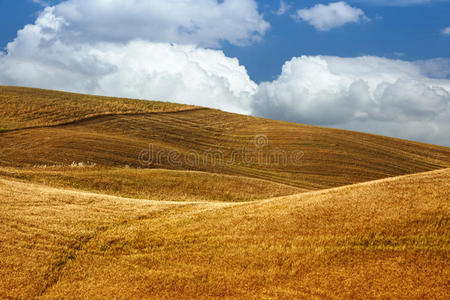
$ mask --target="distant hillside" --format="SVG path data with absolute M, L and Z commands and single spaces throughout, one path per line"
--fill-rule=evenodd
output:
M 306 190 L 316 190 L 383 178 L 450 167 L 450 148 L 355 132 L 282 122 L 223 112 L 218 110 L 158 102 L 100 97 L 35 89 L 11 87 L 0 87 L 0 126 L 3 130 L 0 134 L 0 167 L 36 167 L 55 166 L 66 167 L 74 163 L 94 164 L 98 167 L 164 168 L 178 170 L 194 170 L 261 179 L 279 183 Z

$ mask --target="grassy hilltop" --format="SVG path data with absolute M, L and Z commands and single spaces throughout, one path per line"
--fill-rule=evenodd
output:
M 23 88 L 0 87 L 0 119 L 3 127 L 11 129 L 0 134 L 0 164 L 4 166 L 20 167 L 47 166 L 68 166 L 74 163 L 95 163 L 97 167 L 112 167 L 157 168 L 201 171 L 263 179 L 307 190 L 316 190 L 383 178 L 433 170 L 450 166 L 450 148 L 355 132 L 282 122 L 228 113 L 217 110 L 167 103 L 118 99 Z M 145 152 L 149 152 L 149 144 L 154 154 L 153 164 L 146 164 L 149 160 Z M 169 154 L 172 150 L 181 156 L 171 164 Z M 214 158 L 220 162 L 213 163 Z

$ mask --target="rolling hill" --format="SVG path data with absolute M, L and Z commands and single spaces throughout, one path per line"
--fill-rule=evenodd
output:
M 94 96 L 27 88 L 0 86 L 0 299 L 117 298 L 121 299 L 202 298 L 262 299 L 267 298 L 425 298 L 448 299 L 450 235 L 450 148 L 356 132 L 290 123 L 234 114 L 212 109 L 171 103 Z
M 255 178 L 279 183 L 306 190 L 316 190 L 372 180 L 450 167 L 450 148 L 355 132 L 296 124 L 228 113 L 217 110 L 167 103 L 109 98 L 24 88 L 0 87 L 0 118 L 3 131 L 0 135 L 0 166 L 15 167 L 70 166 L 73 162 L 106 167 L 158 168 L 180 170 L 192 170 Z

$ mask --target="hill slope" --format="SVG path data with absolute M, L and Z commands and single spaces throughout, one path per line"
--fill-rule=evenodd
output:
M 88 163 L 103 167 L 161 168 L 180 170 L 195 170 L 262 179 L 288 185 L 305 190 L 316 190 L 371 180 L 450 167 L 450 148 L 442 147 L 355 132 L 282 122 L 222 112 L 217 110 L 157 102 L 108 98 L 24 88 L 0 87 L 0 119 L 3 130 L 0 134 L 0 166 L 14 167 L 51 166 L 67 166 L 73 163 Z
M 21 169 L 0 167 L 0 175 L 25 181 L 45 184 L 50 186 L 89 191 L 125 197 L 166 201 L 217 201 L 236 202 L 249 201 L 304 192 L 303 189 L 259 179 L 194 171 L 178 171 L 159 169 L 103 168 L 86 167 L 66 168 L 62 167 Z
M 0 179 L 0 274 L 0 297 L 85 298 L 199 297 L 264 298 L 270 297 L 371 298 L 375 297 L 404 298 L 448 298 L 450 232 L 448 196 L 450 192 L 450 169 L 388 179 L 332 189 L 242 204 L 158 202 L 122 198 L 56 189 L 38 185 Z

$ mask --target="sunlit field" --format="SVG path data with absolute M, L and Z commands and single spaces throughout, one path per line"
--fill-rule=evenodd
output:
M 109 98 L 25 88 L 0 87 L 0 278 L 0 298 L 10 299 L 111 298 L 129 299 L 150 298 L 233 298 L 240 299 L 289 298 L 365 298 L 448 299 L 450 235 L 450 148 L 362 133 L 289 123 L 233 114 L 211 109 L 158 102 Z

